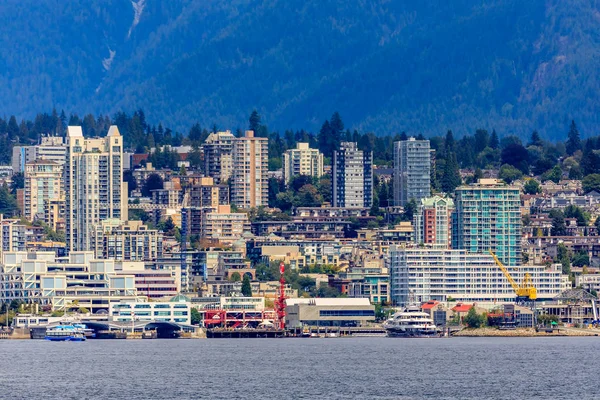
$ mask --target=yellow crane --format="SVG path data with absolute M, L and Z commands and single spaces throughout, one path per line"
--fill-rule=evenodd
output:
M 508 280 L 517 296 L 518 301 L 522 299 L 532 301 L 537 299 L 537 289 L 534 287 L 530 273 L 525 273 L 524 278 L 520 285 L 516 282 L 507 269 L 501 262 L 497 257 L 491 249 L 489 251 L 498 267 L 501 269 L 507 280 Z

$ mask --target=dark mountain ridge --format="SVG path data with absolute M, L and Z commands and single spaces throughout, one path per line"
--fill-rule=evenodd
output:
M 12 0 L 0 5 L 0 20 L 4 24 L 0 38 L 0 109 L 4 115 L 16 114 L 20 120 L 53 108 L 80 115 L 144 109 L 156 121 L 186 132 L 193 123 L 225 129 L 245 128 L 250 110 L 257 109 L 271 129 L 308 129 L 315 132 L 334 110 L 340 111 L 348 128 L 385 134 L 403 131 L 428 135 L 442 135 L 449 128 L 458 136 L 480 128 L 527 137 L 535 128 L 546 139 L 564 139 L 571 119 L 576 119 L 583 137 L 600 133 L 598 64 L 600 31 L 600 13 L 595 2 L 582 0 L 568 1 L 517 0 L 416 2 L 316 0 L 199 2 L 188 0 L 162 2 L 114 0 L 84 0 L 28 2 Z

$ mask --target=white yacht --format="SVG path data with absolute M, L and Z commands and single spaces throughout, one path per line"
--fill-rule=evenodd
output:
M 421 311 L 420 307 L 416 305 L 410 305 L 403 310 L 392 315 L 383 325 L 389 337 L 440 337 L 440 331 L 436 326 L 430 316 L 426 313 Z

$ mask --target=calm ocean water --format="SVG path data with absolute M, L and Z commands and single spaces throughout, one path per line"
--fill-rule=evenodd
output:
M 597 379 L 600 338 L 505 338 L 400 339 L 386 338 L 185 340 L 92 340 L 82 343 L 64 343 L 41 341 L 0 340 L 0 398 L 7 399 L 282 399 L 585 399 L 600 399 L 600 386 Z

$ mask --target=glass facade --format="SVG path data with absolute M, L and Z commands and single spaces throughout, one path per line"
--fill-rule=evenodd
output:
M 479 185 L 467 187 L 461 187 L 456 190 L 456 210 L 454 214 L 453 223 L 452 248 L 463 249 L 473 253 L 486 253 L 491 249 L 505 265 L 514 266 L 521 264 L 521 248 L 522 222 L 520 210 L 520 192 L 518 188 L 498 184 L 496 185 Z

